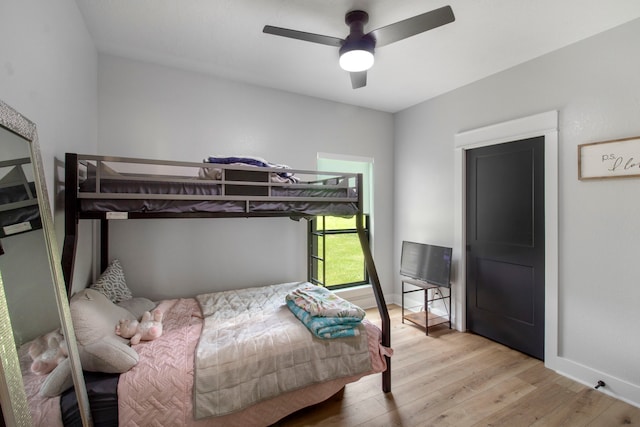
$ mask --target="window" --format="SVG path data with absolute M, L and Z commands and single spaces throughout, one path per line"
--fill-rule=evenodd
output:
M 356 217 L 348 218 L 325 216 L 317 216 L 309 222 L 308 235 L 308 280 L 312 283 L 318 284 L 331 289 L 339 289 L 369 283 L 369 278 L 367 273 L 363 254 L 356 228 Z M 363 174 L 363 196 L 364 212 L 363 223 L 367 238 L 370 242 L 370 224 L 372 220 L 370 213 L 373 159 L 367 158 L 319 153 L 318 158 L 318 169 L 335 172 L 358 173 Z
M 368 275 L 366 271 L 364 259 L 356 227 L 356 217 L 348 218 L 325 216 L 318 216 L 310 221 L 308 237 L 309 247 L 309 281 L 332 289 L 338 289 L 368 283 Z M 369 234 L 369 216 L 365 215 L 363 219 L 367 238 Z

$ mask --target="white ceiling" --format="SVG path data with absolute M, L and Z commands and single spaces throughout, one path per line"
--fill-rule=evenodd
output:
M 640 17 L 640 0 L 300 0 L 76 0 L 97 47 L 100 52 L 196 71 L 234 80 L 389 112 L 396 112 L 469 83 Z M 378 49 L 375 64 L 368 74 L 368 85 L 353 91 L 348 73 L 339 68 L 337 48 L 264 34 L 261 30 L 265 24 L 343 38 L 349 33 L 343 17 L 348 10 L 359 9 L 367 11 L 370 17 L 366 32 L 450 4 L 456 17 L 455 22 Z

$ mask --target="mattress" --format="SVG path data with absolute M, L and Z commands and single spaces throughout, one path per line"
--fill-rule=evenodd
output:
M 21 346 L 18 351 L 24 386 L 28 404 L 31 413 L 32 423 L 34 427 L 62 427 L 62 422 L 60 404 L 60 396 L 50 398 L 44 397 L 39 394 L 40 389 L 47 377 L 43 375 L 37 375 L 31 372 L 30 367 L 32 360 L 28 353 L 30 343 L 26 343 Z
M 171 425 L 199 427 L 265 425 L 270 425 L 298 410 L 324 401 L 338 392 L 347 384 L 358 380 L 363 376 L 383 372 L 387 368 L 384 356 L 391 356 L 391 350 L 381 346 L 381 330 L 370 322 L 363 321 L 367 334 L 371 366 L 370 370 L 359 374 L 330 380 L 264 400 L 246 409 L 227 415 L 196 420 L 193 411 L 194 356 L 204 321 L 200 307 L 195 298 L 162 301 L 158 307 L 165 312 L 163 323 L 163 335 L 154 341 L 144 342 L 132 346 L 140 356 L 138 364 L 129 371 L 120 375 L 85 372 L 85 380 L 95 426 L 157 426 Z M 81 425 L 75 394 L 72 389 L 53 399 L 39 396 L 39 390 L 46 377 L 33 374 L 29 368 L 31 360 L 27 352 L 28 344 L 24 344 L 19 352 L 25 388 L 34 426 L 52 427 Z
M 38 204 L 26 207 L 0 212 L 0 237 L 4 237 L 24 231 L 28 231 L 42 228 L 42 226 Z
M 357 213 L 357 195 L 353 188 L 315 185 L 311 188 L 302 188 L 296 185 L 287 186 L 275 185 L 271 187 L 271 195 L 267 197 L 264 191 L 269 188 L 264 186 L 238 185 L 236 191 L 228 195 L 230 185 L 227 185 L 226 198 L 222 193 L 222 185 L 205 179 L 182 180 L 178 182 L 111 179 L 103 177 L 100 181 L 100 198 L 92 198 L 91 193 L 96 193 L 96 179 L 90 178 L 81 183 L 79 188 L 80 208 L 81 212 L 152 212 L 175 213 L 200 212 L 215 213 L 276 213 L 289 212 L 293 214 L 350 216 Z M 336 200 L 349 197 L 351 201 Z M 110 193 L 115 198 L 109 198 Z M 248 196 L 246 201 L 243 196 Z
M 371 323 L 365 322 L 371 359 L 371 370 L 354 376 L 339 378 L 265 400 L 241 411 L 227 415 L 194 420 L 193 412 L 194 354 L 203 324 L 202 314 L 197 301 L 191 298 L 163 302 L 166 315 L 163 320 L 163 335 L 158 339 L 132 346 L 140 355 L 140 362 L 129 371 L 121 375 L 118 387 L 120 425 L 174 425 L 200 427 L 226 426 L 269 425 L 302 408 L 324 401 L 349 383 L 356 381 L 363 376 L 386 370 L 385 354 L 390 355 L 380 344 L 381 334 L 379 329 Z
M 257 403 L 290 391 L 303 389 L 310 385 L 360 374 L 371 370 L 371 357 L 368 350 L 368 334 L 361 322 L 350 326 L 354 335 L 337 339 L 318 339 L 293 314 L 284 302 L 287 294 L 308 283 L 300 282 L 287 283 L 204 294 L 197 296 L 204 319 L 195 358 L 195 415 L 197 419 L 234 413 Z
M 0 237 L 5 237 L 19 232 L 42 228 L 37 200 L 32 198 L 29 202 L 29 197 L 22 185 L 6 187 L 0 189 Z M 12 209 L 6 209 L 7 205 L 20 202 L 31 203 L 31 204 Z M 30 185 L 32 194 L 36 195 L 34 183 L 29 183 Z

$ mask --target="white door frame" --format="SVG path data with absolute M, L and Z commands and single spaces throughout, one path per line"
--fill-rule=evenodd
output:
M 466 177 L 465 150 L 536 137 L 544 135 L 545 183 L 545 351 L 545 365 L 553 369 L 558 357 L 558 128 L 558 112 L 554 110 L 489 126 L 462 132 L 455 135 L 454 178 L 454 226 L 454 248 L 453 259 L 458 260 L 454 284 L 456 293 L 454 312 L 457 314 L 454 319 L 455 328 L 462 331 L 466 329 L 466 241 L 465 230 L 466 218 L 465 187 Z

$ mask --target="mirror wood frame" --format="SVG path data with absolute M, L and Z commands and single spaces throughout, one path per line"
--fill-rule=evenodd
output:
M 0 127 L 5 129 L 23 138 L 28 145 L 33 168 L 38 203 L 42 224 L 42 229 L 52 277 L 52 282 L 60 320 L 60 326 L 68 346 L 72 376 L 83 426 L 92 426 L 92 422 L 88 398 L 71 317 L 68 298 L 63 276 L 46 184 L 35 124 L 8 105 L 0 99 Z M 6 424 L 10 426 L 31 426 L 32 422 L 21 373 L 18 355 L 1 274 L 0 275 L 0 400 Z

